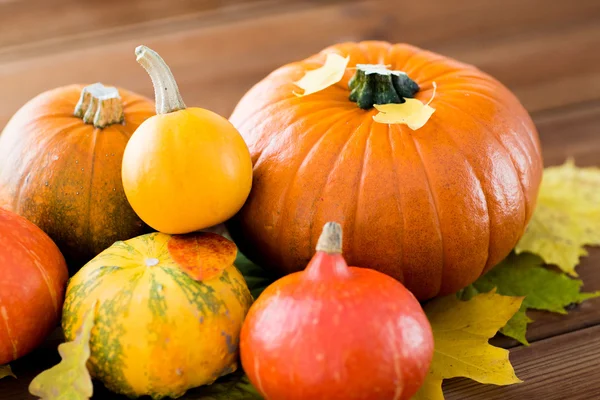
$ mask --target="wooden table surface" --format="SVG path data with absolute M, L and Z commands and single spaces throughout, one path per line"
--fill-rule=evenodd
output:
M 517 94 L 536 122 L 541 137 L 545 166 L 559 164 L 572 155 L 579 165 L 600 165 L 600 0 L 431 0 L 407 1 L 377 0 L 287 0 L 187 0 L 0 0 L 0 128 L 23 103 L 43 90 L 66 84 L 101 82 L 125 87 L 152 97 L 153 93 L 147 74 L 135 63 L 134 48 L 142 43 L 158 51 L 171 66 L 187 104 L 208 108 L 228 117 L 238 99 L 254 83 L 281 64 L 306 57 L 333 43 L 352 40 L 379 39 L 395 42 L 406 42 L 472 63 L 499 79 Z M 600 297 L 573 308 L 567 316 L 531 311 L 530 315 L 535 321 L 528 330 L 529 348 L 500 337 L 492 340 L 497 344 L 512 348 L 510 357 L 523 383 L 507 387 L 482 385 L 463 379 L 448 380 L 444 385 L 447 400 L 505 399 L 584 400 L 600 399 Z M 51 340 L 39 350 L 12 365 L 19 378 L 0 380 L 0 400 L 31 399 L 26 389 L 33 376 L 57 361 L 56 340 Z M 593 250 L 577 269 L 587 291 L 600 290 L 600 251 Z M 117 399 L 97 385 L 97 398 Z

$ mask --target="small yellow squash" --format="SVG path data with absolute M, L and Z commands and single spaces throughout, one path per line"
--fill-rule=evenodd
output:
M 227 119 L 213 112 L 199 108 L 187 108 L 181 98 L 177 84 L 168 66 L 156 52 L 144 46 L 136 48 L 137 61 L 148 71 L 154 85 L 157 114 L 142 123 L 132 136 L 124 152 L 122 168 L 122 176 L 125 193 L 132 207 L 142 220 L 158 231 L 171 234 L 180 234 L 192 232 L 222 223 L 232 217 L 244 204 L 250 192 L 252 181 L 252 164 L 248 148 L 240 134 Z

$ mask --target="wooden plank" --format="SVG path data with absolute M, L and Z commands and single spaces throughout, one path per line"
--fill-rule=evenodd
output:
M 15 2 L 0 3 L 0 24 L 3 28 L 3 34 L 0 38 L 0 62 L 57 53 L 67 50 L 105 44 L 117 41 L 150 35 L 158 36 L 164 33 L 252 18 L 274 12 L 287 12 L 311 6 L 312 0 L 174 0 L 166 2 L 161 0 L 138 0 L 123 2 L 119 0 L 88 0 L 84 2 L 77 0 L 61 0 L 50 2 L 43 0 L 23 0 Z M 322 0 L 321 4 L 340 2 L 345 0 Z
M 515 368 L 518 377 L 522 379 L 524 383 L 503 387 L 492 385 L 481 385 L 467 379 L 456 379 L 447 381 L 443 386 L 446 400 L 512 400 L 533 399 L 556 400 L 590 400 L 600 398 L 600 326 L 593 327 L 554 337 L 535 343 L 529 347 L 523 347 L 511 350 L 510 358 Z
M 560 164 L 564 162 L 566 158 L 571 157 L 575 160 L 577 165 L 586 166 L 600 165 L 600 158 L 598 152 L 600 145 L 600 137 L 597 130 L 600 125 L 600 100 L 583 104 L 577 104 L 571 107 L 557 108 L 534 114 L 534 120 L 539 131 L 543 147 L 544 162 L 546 166 Z
M 600 48 L 600 17 L 588 24 L 578 25 L 576 29 L 554 29 L 550 31 L 525 37 L 519 37 L 514 40 L 503 40 L 483 46 L 478 46 L 475 51 L 471 48 L 453 50 L 453 45 L 446 50 L 458 58 L 478 66 L 483 70 L 495 76 L 512 88 L 530 112 L 582 102 L 599 98 L 600 88 L 600 67 L 597 62 L 597 54 L 590 49 Z
M 103 44 L 95 37 L 61 51 L 57 50 L 0 65 L 0 83 L 4 92 L 11 95 L 0 98 L 0 127 L 26 101 L 41 91 L 67 83 L 101 81 L 106 84 L 120 85 L 149 96 L 153 94 L 149 80 L 135 61 L 133 50 L 137 45 L 143 43 L 159 51 L 169 63 L 177 77 L 187 104 L 209 108 L 227 116 L 244 92 L 267 73 L 283 63 L 302 58 L 333 43 L 348 40 L 383 39 L 395 42 L 406 41 L 478 64 L 485 69 L 492 69 L 495 51 L 501 67 L 494 70 L 496 76 L 519 95 L 528 109 L 537 110 L 556 105 L 563 82 L 571 84 L 569 96 L 564 97 L 564 104 L 600 96 L 598 85 L 600 72 L 580 45 L 559 39 L 563 35 L 573 40 L 584 41 L 585 46 L 600 47 L 600 24 L 591 23 L 600 15 L 600 4 L 595 0 L 582 0 L 577 8 L 563 2 L 554 2 L 550 7 L 545 0 L 517 0 L 496 0 L 485 2 L 474 0 L 462 0 L 454 7 L 442 7 L 436 0 L 427 0 L 413 4 L 409 2 L 396 7 L 386 0 L 373 0 L 302 8 L 289 12 L 274 12 L 248 20 L 239 20 L 213 25 L 206 21 L 196 28 L 155 33 L 150 24 L 133 38 L 123 33 L 120 41 Z M 591 65 L 584 70 L 576 67 L 572 73 L 567 67 L 557 82 L 557 71 L 549 60 L 561 53 L 570 53 L 572 65 Z M 536 49 L 544 40 L 528 41 L 525 36 L 544 31 L 552 45 Z M 536 77 L 535 85 L 522 80 L 523 74 Z M 535 13 L 522 13 L 524 7 L 535 9 Z M 556 88 L 556 96 L 547 95 Z M 574 45 L 577 52 L 571 54 Z
M 0 24 L 3 28 L 3 35 L 0 39 L 0 54 L 4 47 L 16 48 L 20 45 L 37 46 L 39 51 L 49 52 L 48 41 L 63 43 L 65 47 L 72 47 L 65 43 L 82 35 L 92 38 L 98 43 L 114 30 L 119 31 L 123 38 L 137 36 L 135 26 L 145 23 L 149 33 L 156 30 L 159 25 L 169 24 L 173 30 L 182 30 L 191 27 L 185 23 L 209 15 L 212 20 L 216 14 L 232 14 L 249 18 L 255 16 L 254 9 L 261 9 L 262 14 L 274 7 L 280 12 L 295 11 L 290 5 L 302 5 L 312 7 L 337 1 L 297 0 L 174 0 L 167 2 L 156 0 L 132 0 L 125 3 L 119 0 L 90 0 L 83 2 L 76 0 L 56 0 L 51 3 L 43 0 L 0 1 Z M 421 41 L 455 43 L 457 39 L 480 43 L 490 38 L 507 35 L 519 35 L 525 32 L 539 32 L 540 27 L 547 29 L 596 21 L 600 7 L 595 0 L 579 0 L 576 7 L 568 7 L 562 3 L 550 4 L 542 0 L 510 1 L 506 2 L 495 0 L 484 3 L 472 0 L 457 0 L 451 8 L 437 0 L 429 0 L 408 3 L 397 0 L 391 0 L 382 5 L 388 9 L 402 11 L 397 15 L 377 7 L 367 9 L 368 13 L 361 15 L 366 18 L 380 17 L 383 24 L 372 34 L 375 39 L 385 39 L 389 31 L 399 29 Z M 432 25 L 423 30 L 423 24 Z M 438 20 L 439 16 L 445 16 L 443 21 Z
M 162 0 L 130 0 L 125 2 L 121 0 L 88 0 L 84 2 L 77 0 L 21 0 L 19 1 L 0 1 L 0 24 L 2 31 L 0 38 L 0 49 L 9 48 L 35 43 L 39 46 L 47 45 L 49 40 L 60 41 L 75 35 L 97 35 L 112 29 L 127 29 L 134 25 L 162 20 L 170 20 L 172 24 L 179 18 L 198 13 L 243 11 L 252 3 L 265 3 L 260 0 L 170 0 L 166 2 Z

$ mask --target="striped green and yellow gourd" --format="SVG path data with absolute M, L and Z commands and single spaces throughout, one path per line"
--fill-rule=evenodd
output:
M 244 318 L 253 300 L 243 277 L 233 264 L 237 251 L 235 244 L 219 235 L 212 233 L 173 236 L 161 233 L 151 233 L 126 241 L 117 242 L 83 267 L 69 282 L 61 323 L 67 340 L 73 340 L 87 310 L 96 305 L 94 326 L 91 332 L 91 356 L 87 364 L 91 375 L 101 381 L 112 391 L 132 397 L 148 395 L 155 399 L 181 396 L 190 388 L 212 383 L 216 379 L 237 369 L 239 335 Z

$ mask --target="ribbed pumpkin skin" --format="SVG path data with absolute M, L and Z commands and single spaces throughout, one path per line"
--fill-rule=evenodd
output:
M 230 119 L 246 140 L 252 156 L 254 172 L 253 188 L 246 204 L 228 226 L 240 249 L 253 260 L 283 274 L 301 270 L 310 259 L 322 226 L 327 221 L 338 221 L 344 228 L 344 254 L 349 264 L 377 269 L 398 279 L 421 300 L 454 292 L 470 284 L 509 253 L 523 233 L 534 209 L 543 168 L 538 135 L 531 118 L 515 96 L 495 79 L 471 66 L 404 44 L 392 45 L 383 41 L 338 44 L 306 60 L 281 67 L 253 87 L 239 102 Z M 425 126 L 415 132 L 404 125 L 374 123 L 375 109 L 363 110 L 349 99 L 348 81 L 356 71 L 348 68 L 342 81 L 320 92 L 303 97 L 294 96 L 293 91 L 301 91 L 293 82 L 324 63 L 327 51 L 350 56 L 349 68 L 358 64 L 387 64 L 390 69 L 404 71 L 422 88 L 415 97 L 425 103 L 432 97 L 433 81 L 437 82 L 437 93 L 431 105 L 436 111 Z
M 58 324 L 60 316 L 68 274 L 66 263 L 58 248 L 46 234 L 33 224 L 24 218 L 0 208 L 0 365 L 13 361 L 35 349 Z
M 24 216 L 45 231 L 56 243 L 66 258 L 70 271 L 74 272 L 93 257 L 116 241 L 129 239 L 149 230 L 132 210 L 125 196 L 121 181 L 121 165 L 123 152 L 130 136 L 143 121 L 155 113 L 151 100 L 119 88 L 125 115 L 125 123 L 111 125 L 103 129 L 97 129 L 72 115 L 84 85 L 70 85 L 45 92 L 32 99 L 13 116 L 0 135 L 0 206 Z
M 190 388 L 211 383 L 220 376 L 235 371 L 237 367 L 239 335 L 244 318 L 253 300 L 242 276 L 232 264 L 222 265 L 222 272 L 209 280 L 195 281 L 182 271 L 169 252 L 170 234 L 152 233 L 123 242 L 117 242 L 83 267 L 69 282 L 63 313 L 62 325 L 67 339 L 73 339 L 85 313 L 98 301 L 94 326 L 91 333 L 91 355 L 88 365 L 91 375 L 99 379 L 112 391 L 134 397 L 149 395 L 156 399 L 168 396 L 174 398 L 181 396 Z M 157 259 L 156 265 L 147 265 L 147 259 Z

